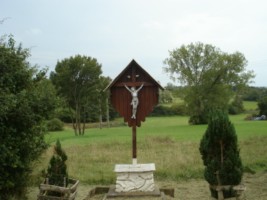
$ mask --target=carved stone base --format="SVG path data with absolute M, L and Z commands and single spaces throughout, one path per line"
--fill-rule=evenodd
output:
M 133 192 L 151 192 L 155 191 L 155 187 L 153 173 L 155 170 L 155 165 L 156 164 L 153 163 L 149 164 L 117 164 L 114 171 L 116 172 L 117 176 L 115 191 L 115 192 L 119 193 L 120 192 L 128 192 L 126 193 Z

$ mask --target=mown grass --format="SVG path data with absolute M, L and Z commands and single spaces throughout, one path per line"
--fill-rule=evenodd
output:
M 140 128 L 137 128 L 137 155 L 139 163 L 148 163 L 152 162 L 156 164 L 155 179 L 162 180 L 181 180 L 193 178 L 202 178 L 204 169 L 199 151 L 199 142 L 206 129 L 207 125 L 200 125 L 196 126 L 188 125 L 188 117 L 174 116 L 176 117 L 153 117 L 147 118 Z M 57 132 L 49 133 L 46 137 L 47 141 L 52 147 L 57 138 L 59 139 L 68 156 L 68 171 L 70 176 L 88 184 L 107 184 L 114 183 L 115 179 L 115 174 L 113 171 L 115 164 L 124 164 L 131 163 L 131 140 L 131 129 L 126 124 L 118 127 L 98 129 L 100 128 L 93 128 L 87 129 L 84 136 L 74 136 L 72 128 L 66 128 L 61 132 Z M 267 170 L 267 121 L 244 121 L 245 115 L 237 115 L 230 118 L 232 122 L 235 126 L 239 141 L 241 156 L 244 165 L 247 171 L 258 171 Z M 34 169 L 32 176 L 35 183 L 41 181 L 40 176 L 42 170 L 47 168 L 49 160 L 52 154 L 52 148 L 49 148 L 42 157 L 39 162 L 35 163 Z

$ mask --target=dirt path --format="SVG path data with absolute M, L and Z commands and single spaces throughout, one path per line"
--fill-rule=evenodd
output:
M 174 182 L 155 182 L 161 188 L 175 188 L 175 197 L 173 198 L 166 195 L 166 200 L 211 200 L 207 182 L 203 180 L 188 180 L 190 181 Z M 267 171 L 262 173 L 258 173 L 253 175 L 251 174 L 244 174 L 243 182 L 247 188 L 245 192 L 245 200 L 267 200 Z M 86 185 L 80 184 L 78 187 L 78 195 L 76 200 L 85 200 L 89 192 L 94 186 L 90 185 Z M 35 200 L 38 193 L 38 188 L 34 187 L 29 188 L 29 200 Z M 103 194 L 101 195 L 96 195 L 88 200 L 102 200 L 104 196 Z M 143 200 L 158 200 L 162 198 L 132 198 L 130 199 L 136 200 L 134 199 Z M 125 200 L 129 198 L 114 198 L 114 200 Z

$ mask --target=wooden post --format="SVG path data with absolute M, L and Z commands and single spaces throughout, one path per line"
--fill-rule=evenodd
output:
M 133 164 L 137 164 L 137 149 L 136 134 L 136 124 L 134 123 L 132 127 L 132 154 Z
M 137 158 L 137 152 L 136 149 L 137 151 L 136 140 L 136 126 L 133 126 L 132 129 L 132 151 L 133 159 Z

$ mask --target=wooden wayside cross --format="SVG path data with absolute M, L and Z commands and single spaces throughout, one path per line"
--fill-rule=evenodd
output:
M 110 95 L 111 103 L 118 113 L 123 117 L 125 122 L 127 122 L 129 127 L 132 127 L 132 154 L 133 159 L 137 159 L 136 140 L 136 126 L 141 127 L 141 121 L 144 122 L 147 115 L 152 112 L 154 107 L 158 104 L 159 93 L 159 89 L 163 89 L 162 86 L 149 75 L 135 60 L 132 60 L 126 67 L 110 84 L 105 90 L 110 89 Z

